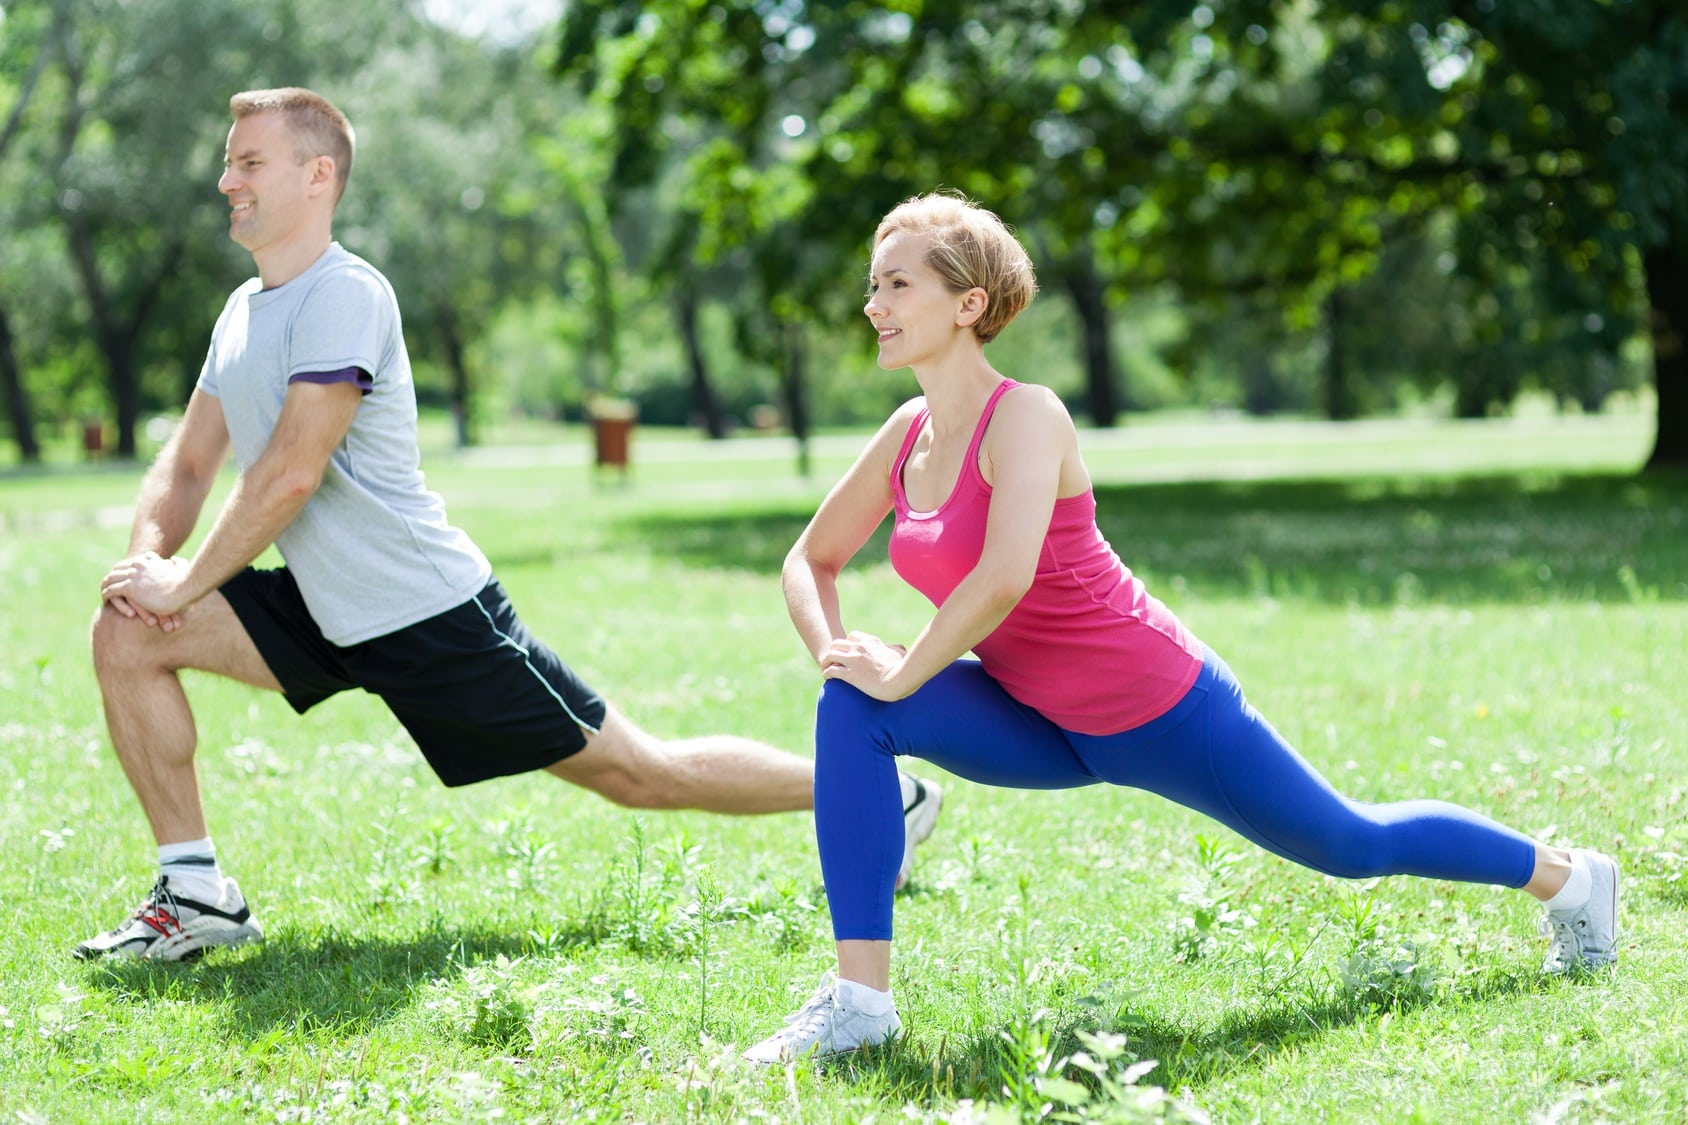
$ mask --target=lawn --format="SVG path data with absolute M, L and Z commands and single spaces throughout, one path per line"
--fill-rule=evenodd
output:
M 346 696 L 298 719 L 281 701 L 200 676 L 189 683 L 201 730 L 200 770 L 220 854 L 267 929 L 267 941 L 187 965 L 81 964 L 69 948 L 130 910 L 153 876 L 153 844 L 107 744 L 84 638 L 99 577 L 123 547 L 138 468 L 19 470 L 0 477 L 0 577 L 11 597 L 0 622 L 0 889 L 16 909 L 0 943 L 0 1120 L 31 1122 L 741 1121 L 1072 1120 L 1681 1122 L 1688 1113 L 1688 979 L 1681 935 L 1687 931 L 1688 480 L 1632 474 L 1648 438 L 1640 419 L 1624 417 L 1451 424 L 1406 421 L 1342 427 L 1185 418 L 1086 436 L 1105 531 L 1125 559 L 1237 672 L 1254 702 L 1341 789 L 1364 800 L 1436 795 L 1475 807 L 1540 839 L 1609 850 L 1626 871 L 1622 964 L 1613 975 L 1543 978 L 1533 902 L 1514 891 L 1404 879 L 1340 882 L 1279 861 L 1178 807 L 1126 789 L 1021 794 L 945 779 L 950 801 L 899 908 L 894 985 L 908 1033 L 895 1048 L 842 1065 L 765 1071 L 735 1060 L 805 997 L 831 959 L 827 916 L 808 818 L 634 814 L 540 776 L 445 791 L 378 703 Z M 783 438 L 708 446 L 681 435 L 639 434 L 629 479 L 594 480 L 577 431 L 547 446 L 428 453 L 429 480 L 489 555 L 529 624 L 642 725 L 667 735 L 738 731 L 807 753 L 816 676 L 787 624 L 776 577 L 781 556 L 863 435 L 817 440 L 813 478 L 798 478 Z M 882 539 L 845 575 L 846 620 L 892 639 L 913 635 L 926 609 L 884 566 Z

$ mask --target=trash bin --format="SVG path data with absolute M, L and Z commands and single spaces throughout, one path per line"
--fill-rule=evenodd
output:
M 593 430 L 594 446 L 594 463 L 597 470 L 615 469 L 625 476 L 630 464 L 631 434 L 637 418 L 637 406 L 630 401 L 619 399 L 598 399 L 589 404 L 588 413 Z

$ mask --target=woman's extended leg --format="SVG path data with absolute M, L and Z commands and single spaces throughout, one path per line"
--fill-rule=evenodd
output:
M 1555 940 L 1546 965 L 1551 971 L 1610 964 L 1617 935 L 1618 870 L 1610 857 L 1548 847 L 1483 815 L 1446 801 L 1421 799 L 1369 805 L 1341 795 L 1248 704 L 1230 670 L 1210 650 L 1192 692 L 1168 714 L 1131 732 L 1105 737 L 1071 736 L 1076 752 L 1100 779 L 1150 790 L 1210 816 L 1268 850 L 1325 873 L 1350 878 L 1404 874 L 1525 889 L 1547 906 Z

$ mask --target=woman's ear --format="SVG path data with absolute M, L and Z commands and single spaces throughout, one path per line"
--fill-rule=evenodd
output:
M 989 304 L 989 296 L 983 288 L 975 286 L 959 296 L 961 300 L 955 322 L 958 327 L 971 327 L 982 317 Z

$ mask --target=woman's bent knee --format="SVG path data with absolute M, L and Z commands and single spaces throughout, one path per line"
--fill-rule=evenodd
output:
M 884 705 L 853 686 L 841 680 L 827 680 L 823 684 L 817 705 L 817 724 L 823 726 L 835 724 L 858 724 L 867 719 L 873 710 Z

